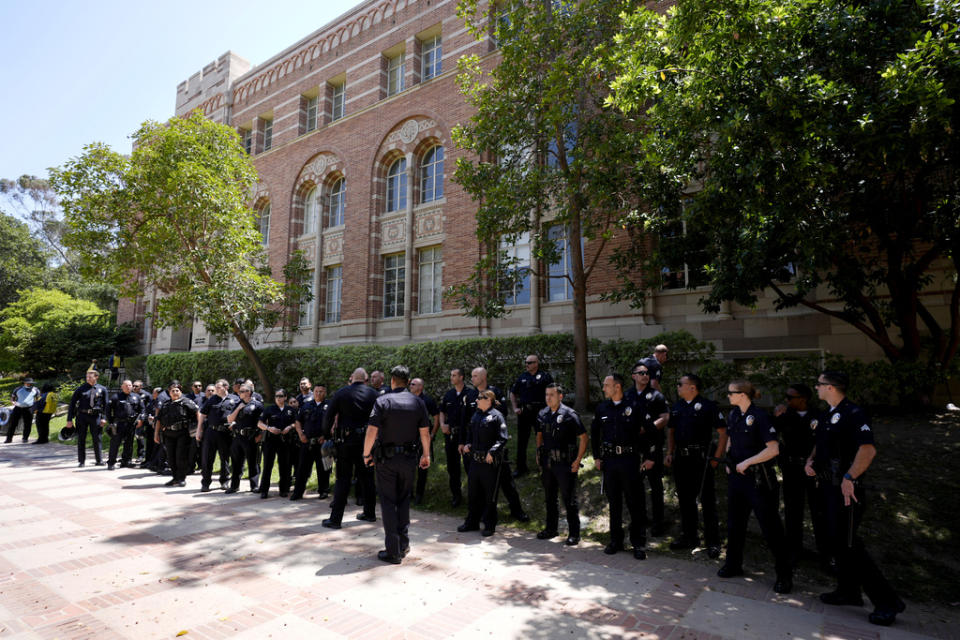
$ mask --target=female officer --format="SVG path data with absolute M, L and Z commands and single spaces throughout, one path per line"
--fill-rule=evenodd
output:
M 779 487 L 771 461 L 778 455 L 779 449 L 776 432 L 766 412 L 752 404 L 757 392 L 751 382 L 736 379 L 728 384 L 728 397 L 733 406 L 728 418 L 728 534 L 726 560 L 717 575 L 726 578 L 743 574 L 742 562 L 747 522 L 751 511 L 756 514 L 763 535 L 774 556 L 777 576 L 774 589 L 778 593 L 789 593 L 792 588 L 792 570 L 787 556 L 783 530 L 778 511 Z
M 279 483 L 280 497 L 288 497 L 291 483 L 291 467 L 289 459 L 289 448 L 283 437 L 295 429 L 293 425 L 297 417 L 297 413 L 292 407 L 286 406 L 286 392 L 283 388 L 275 390 L 275 404 L 264 409 L 257 426 L 265 432 L 262 442 L 263 465 L 261 481 L 259 487 L 261 500 L 268 497 L 269 487 L 274 461 L 278 460 L 280 476 Z
M 468 478 L 468 512 L 465 522 L 457 528 L 461 532 L 478 530 L 480 520 L 484 523 L 483 536 L 490 536 L 494 534 L 497 520 L 496 490 L 501 461 L 501 451 L 507 440 L 507 426 L 502 413 L 493 407 L 496 402 L 496 393 L 488 388 L 478 393 L 476 402 L 477 408 L 468 426 L 463 454 L 471 460 Z

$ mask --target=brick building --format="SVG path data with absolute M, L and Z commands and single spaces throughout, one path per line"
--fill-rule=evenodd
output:
M 472 114 L 456 87 L 457 59 L 463 55 L 496 56 L 492 40 L 475 41 L 455 14 L 456 0 L 365 0 L 350 11 L 256 67 L 229 51 L 177 86 L 176 115 L 200 108 L 208 118 L 235 126 L 254 160 L 261 179 L 252 200 L 276 274 L 294 249 L 303 249 L 312 264 L 314 303 L 301 311 L 301 328 L 292 345 L 422 341 L 476 336 L 571 331 L 572 325 L 571 291 L 561 280 L 538 277 L 545 267 L 534 264 L 526 286 L 514 296 L 511 314 L 501 320 L 466 319 L 452 301 L 442 299 L 443 288 L 467 279 L 481 250 L 475 236 L 474 204 L 449 177 L 461 152 L 451 142 L 451 129 Z M 839 351 L 850 355 L 872 357 L 878 354 L 864 337 L 844 323 L 801 309 L 777 313 L 766 299 L 755 310 L 728 306 L 721 314 L 705 315 L 696 304 L 702 294 L 686 288 L 690 274 L 683 264 L 666 276 L 664 290 L 653 293 L 642 311 L 600 301 L 599 295 L 615 278 L 594 278 L 588 291 L 588 331 L 599 338 L 637 338 L 683 327 L 733 356 L 777 352 Z M 200 324 L 175 331 L 154 328 L 146 315 L 155 300 L 121 301 L 118 320 L 139 323 L 144 353 L 236 347 L 215 341 Z M 281 331 L 273 330 L 253 337 L 256 346 L 280 345 Z M 510 249 L 521 259 L 530 260 L 529 246 L 522 241 Z M 545 268 L 563 270 L 563 263 Z

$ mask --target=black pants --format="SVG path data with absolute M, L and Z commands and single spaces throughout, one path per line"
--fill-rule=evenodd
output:
M 423 469 L 417 466 L 417 472 L 416 487 L 415 494 L 418 499 L 422 499 L 424 495 L 427 482 L 429 469 Z M 431 462 L 433 459 L 433 441 L 431 438 L 430 443 L 430 454 Z
M 747 474 L 741 474 L 734 471 L 728 475 L 728 510 L 726 566 L 737 569 L 742 568 L 746 529 L 751 511 L 756 515 L 763 536 L 774 557 L 777 576 L 783 578 L 791 576 L 791 565 L 786 549 L 784 534 L 778 511 L 779 499 L 779 488 L 775 478 L 771 478 L 771 486 L 757 487 L 756 474 L 763 472 L 759 467 L 751 467 Z
M 23 424 L 22 438 L 25 443 L 28 439 L 32 429 L 33 413 L 31 408 L 19 407 L 14 407 L 11 413 L 7 429 L 5 442 L 11 443 L 18 423 L 22 418 Z
M 787 550 L 794 562 L 798 559 L 803 547 L 803 527 L 805 504 L 809 506 L 810 516 L 814 531 L 816 548 L 822 560 L 829 558 L 827 539 L 824 533 L 824 518 L 822 502 L 817 490 L 815 478 L 807 476 L 804 470 L 804 462 L 803 461 L 781 463 L 785 534 Z
M 662 447 L 658 447 L 654 457 L 654 466 L 642 474 L 641 485 L 644 478 L 649 486 L 651 508 L 651 521 L 653 525 L 660 525 L 664 523 L 665 516 L 664 507 L 664 491 L 663 478 L 664 472 Z M 646 496 L 642 496 L 644 500 Z
M 700 454 L 674 457 L 673 468 L 681 516 L 682 538 L 693 543 L 699 541 L 697 499 L 700 498 L 700 503 L 703 514 L 703 525 L 705 541 L 708 546 L 719 546 L 720 540 L 714 481 L 715 477 L 714 470 Z
M 458 444 L 456 434 L 444 435 L 444 447 L 451 498 L 458 501 L 462 500 L 461 477 L 461 457 L 458 451 Z
M 215 459 L 219 455 L 220 462 L 219 481 L 221 485 L 226 484 L 228 480 L 231 460 L 231 452 L 233 436 L 229 431 L 218 431 L 208 426 L 203 432 L 201 439 L 201 487 L 209 487 L 212 481 L 212 473 Z
M 503 453 L 503 462 L 499 465 L 500 471 L 500 489 L 508 503 L 511 514 L 515 517 L 525 513 L 511 471 L 509 463 L 507 461 L 508 453 L 505 449 Z
M 362 445 L 357 443 L 338 444 L 336 460 L 336 480 L 334 490 L 334 496 L 330 519 L 335 522 L 342 521 L 343 513 L 345 509 L 351 485 L 351 480 L 356 472 L 357 480 L 357 490 L 362 497 L 364 515 L 368 517 L 375 517 L 376 496 L 373 470 L 364 466 L 362 458 Z
M 544 405 L 525 405 L 521 410 L 517 417 L 517 447 L 516 468 L 519 473 L 526 473 L 529 471 L 527 463 L 527 450 L 531 434 L 536 424 L 537 416 L 539 411 Z
M 603 459 L 603 474 L 604 490 L 610 506 L 610 526 L 611 542 L 622 545 L 624 540 L 623 521 L 623 503 L 625 502 L 630 515 L 630 542 L 634 548 L 639 549 L 645 547 L 646 537 L 646 516 L 639 470 L 640 460 L 638 456 L 631 455 L 610 456 Z
M 329 491 L 329 481 L 330 471 L 324 469 L 322 459 L 322 444 L 318 442 L 313 444 L 303 443 L 298 447 L 298 458 L 293 495 L 297 497 L 302 497 L 305 491 L 308 482 L 315 467 L 318 477 L 318 488 L 321 495 Z
M 257 491 L 259 486 L 259 474 L 258 461 L 259 455 L 258 446 L 255 440 L 255 436 L 238 436 L 234 436 L 231 446 L 231 489 L 238 490 L 240 486 L 244 465 L 246 461 L 251 492 Z
M 893 610 L 900 601 L 899 597 L 879 569 L 867 551 L 863 541 L 857 533 L 865 510 L 866 502 L 866 495 L 862 486 L 858 485 L 854 492 L 859 502 L 852 501 L 849 507 L 844 505 L 840 488 L 821 482 L 821 493 L 825 507 L 825 521 L 830 548 L 836 559 L 838 575 L 837 591 L 854 598 L 860 596 L 862 590 L 869 597 L 875 608 Z
M 477 527 L 482 520 L 485 529 L 495 530 L 498 518 L 495 496 L 498 474 L 501 474 L 502 483 L 502 468 L 507 464 L 494 462 L 490 464 L 472 459 L 468 474 L 468 511 L 465 523 L 471 527 Z
M 161 433 L 168 463 L 171 470 L 172 479 L 177 482 L 184 482 L 187 474 L 192 471 L 192 460 L 190 456 L 191 450 L 189 428 L 182 428 L 177 430 L 163 429 Z
M 409 547 L 409 515 L 411 495 L 413 488 L 417 457 L 409 454 L 399 454 L 378 463 L 375 468 L 376 485 L 381 504 L 381 513 L 385 538 L 385 548 L 388 554 L 397 556 Z
M 261 495 L 266 495 L 269 490 L 273 467 L 276 460 L 279 470 L 279 493 L 288 494 L 291 484 L 291 467 L 289 461 L 289 451 L 288 446 L 278 434 L 265 434 L 262 445 L 263 466 L 262 473 L 262 478 L 259 486 Z
M 129 465 L 132 454 L 135 425 L 131 423 L 118 423 L 116 426 L 116 435 L 111 437 L 108 458 L 108 465 L 114 465 L 117 460 L 117 456 L 122 444 L 121 460 L 121 464 L 125 466 Z
M 38 412 L 36 422 L 38 440 L 37 438 L 36 443 L 45 443 L 49 442 L 49 427 L 53 414 Z
M 99 415 L 95 414 L 81 414 L 76 417 L 75 423 L 77 434 L 78 462 L 85 463 L 86 453 L 86 438 L 88 430 L 92 437 L 93 448 L 96 464 L 102 464 L 102 428 Z
M 571 463 L 550 462 L 541 469 L 541 477 L 544 488 L 546 507 L 546 530 L 551 531 L 557 531 L 559 518 L 558 499 L 558 494 L 562 497 L 566 512 L 568 527 L 568 535 L 578 537 L 580 533 L 579 509 L 577 492 L 578 486 L 577 480 L 578 474 L 571 471 Z
M 152 424 L 145 427 L 145 434 L 144 438 L 145 442 L 145 450 L 143 458 L 145 464 L 150 467 L 154 467 L 158 465 L 157 451 L 163 448 L 156 443 L 153 436 L 154 430 L 154 425 Z

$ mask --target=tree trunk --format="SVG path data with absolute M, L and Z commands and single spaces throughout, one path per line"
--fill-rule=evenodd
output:
M 586 409 L 589 399 L 589 373 L 586 298 L 586 278 L 581 241 L 582 230 L 579 210 L 575 211 L 571 217 L 569 233 L 569 240 L 571 251 L 571 270 L 573 290 L 573 312 L 574 322 L 573 332 L 574 344 L 575 398 L 575 409 L 580 412 Z
M 244 331 L 238 325 L 233 324 L 233 334 L 253 367 L 260 382 L 265 403 L 269 402 L 273 398 L 274 392 L 273 386 L 261 359 L 258 353 L 251 344 Z

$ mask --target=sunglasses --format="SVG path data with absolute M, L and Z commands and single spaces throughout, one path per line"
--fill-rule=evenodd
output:
M 744 393 L 746 393 L 741 391 L 728 390 L 727 393 L 727 395 L 734 395 Z
M 636 371 L 633 371 L 634 375 L 646 376 L 650 375 L 648 370 L 640 370 Z

